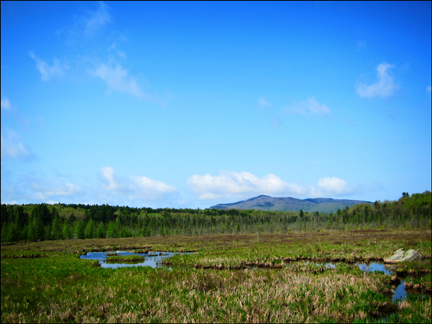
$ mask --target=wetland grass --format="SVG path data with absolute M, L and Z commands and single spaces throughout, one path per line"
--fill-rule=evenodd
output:
M 260 241 L 253 235 L 226 235 L 131 238 L 104 240 L 95 239 L 71 241 L 55 241 L 26 244 L 2 245 L 1 254 L 10 256 L 43 253 L 46 258 L 1 258 L 1 321 L 5 323 L 22 322 L 219 322 L 345 322 L 368 323 L 383 321 L 402 323 L 407 322 L 431 323 L 431 296 L 420 293 L 409 293 L 404 301 L 392 302 L 391 296 L 384 292 L 392 287 L 388 276 L 380 272 L 363 272 L 356 265 L 341 263 L 333 270 L 315 263 L 315 259 L 352 258 L 358 255 L 365 259 L 387 257 L 408 241 L 422 254 L 430 253 L 430 231 L 394 231 L 390 232 L 340 232 L 261 234 Z M 198 250 L 196 254 L 176 255 L 168 259 L 173 266 L 172 270 L 146 267 L 132 267 L 112 269 L 93 266 L 94 261 L 79 259 L 79 251 L 103 248 L 107 251 L 132 246 L 143 248 L 150 245 L 156 251 Z M 421 285 L 430 279 L 430 262 L 416 266 L 412 266 L 412 270 L 429 269 L 427 274 L 409 277 L 405 281 Z M 268 264 L 272 266 L 243 268 L 247 263 Z M 208 269 L 193 268 L 196 263 Z M 287 258 L 300 260 L 295 262 L 285 262 Z M 284 265 L 276 269 L 271 267 Z
M 117 256 L 119 255 L 113 256 L 108 256 L 107 254 L 106 262 L 111 263 L 118 263 L 137 262 L 143 262 L 145 258 L 144 256 L 137 255 L 133 255 Z

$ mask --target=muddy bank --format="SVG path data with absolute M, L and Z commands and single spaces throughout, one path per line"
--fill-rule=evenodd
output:
M 86 255 L 86 253 L 93 252 L 100 252 L 117 251 L 121 250 L 128 251 L 133 251 L 136 253 L 147 253 L 151 251 L 152 247 L 153 246 L 113 246 L 115 247 L 110 246 L 112 247 L 94 248 L 87 248 L 89 249 L 84 248 L 80 250 L 76 250 L 72 252 L 73 254 Z M 195 249 L 193 250 L 188 250 L 182 249 L 174 252 L 186 253 L 196 252 L 199 251 Z M 168 250 L 164 249 L 158 249 L 159 252 L 173 252 L 173 251 Z
M 33 254 L 35 255 L 30 254 L 32 255 L 12 255 L 14 256 L 6 255 L 1 255 L 2 260 L 4 258 L 46 258 L 49 256 L 45 255 Z

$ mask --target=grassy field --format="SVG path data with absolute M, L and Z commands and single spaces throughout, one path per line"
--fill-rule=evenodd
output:
M 390 291 L 395 286 L 390 277 L 380 272 L 361 272 L 352 262 L 387 258 L 400 248 L 413 248 L 427 256 L 431 254 L 431 230 L 418 231 L 399 231 L 315 232 L 257 235 L 226 235 L 99 239 L 36 242 L 1 246 L 1 322 L 255 322 L 426 322 L 431 323 L 431 303 L 430 294 L 423 295 L 430 286 L 431 259 L 422 262 L 401 264 L 398 271 L 413 273 L 404 282 L 418 287 L 411 289 L 403 302 L 392 302 Z M 169 259 L 173 270 L 138 267 L 107 269 L 95 266 L 94 261 L 79 259 L 80 254 L 90 251 L 111 251 L 128 249 L 158 251 L 197 251 L 193 254 L 175 256 Z M 342 260 L 335 269 L 327 269 L 323 264 L 332 260 Z

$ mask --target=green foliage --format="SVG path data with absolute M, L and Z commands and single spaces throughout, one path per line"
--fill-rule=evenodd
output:
M 92 219 L 90 219 L 87 224 L 85 228 L 85 238 L 94 238 L 96 236 L 94 223 Z
M 85 226 L 83 221 L 78 221 L 75 230 L 75 234 L 77 239 L 84 239 L 85 237 L 85 230 L 84 226 Z
M 410 195 L 406 193 L 397 201 L 376 202 L 372 204 L 364 203 L 350 207 L 340 208 L 334 213 L 304 212 L 304 210 L 279 212 L 275 211 L 222 209 L 169 209 L 135 208 L 103 205 L 99 206 L 58 204 L 53 206 L 44 204 L 19 205 L 1 205 L 2 241 L 17 241 L 25 239 L 32 241 L 51 239 L 92 238 L 110 238 L 140 236 L 157 236 L 230 233 L 283 233 L 293 231 L 341 230 L 406 229 L 431 228 L 431 193 L 427 191 L 421 194 Z
M 289 262 L 281 269 L 266 269 L 231 270 L 226 267 L 236 265 L 242 261 L 277 262 L 281 263 L 284 257 L 329 255 L 348 256 L 361 250 L 364 257 L 388 253 L 406 242 L 418 241 L 417 246 L 423 251 L 430 251 L 430 231 L 413 232 L 363 233 L 348 233 L 332 231 L 321 233 L 262 234 L 262 243 L 254 239 L 255 235 L 216 235 L 193 237 L 127 238 L 59 241 L 2 245 L 1 274 L 1 323 L 31 322 L 44 323 L 75 322 L 85 323 L 134 322 L 207 322 L 261 322 L 377 323 L 381 322 L 398 323 L 430 323 L 431 314 L 430 297 L 422 294 L 408 294 L 405 302 L 392 303 L 390 296 L 381 294 L 388 276 L 378 272 L 364 273 L 355 265 L 341 263 L 334 269 L 327 269 L 312 262 Z M 201 247 L 198 253 L 173 257 L 171 269 L 154 269 L 147 267 L 133 267 L 109 269 L 94 266 L 93 261 L 85 260 L 66 252 L 104 246 L 125 246 L 125 244 L 153 245 L 154 250 Z M 225 265 L 224 270 L 206 269 L 197 269 L 187 266 L 190 262 L 206 265 Z M 29 258 L 11 258 L 6 256 L 30 255 L 41 257 Z M 177 267 L 181 260 L 185 261 L 182 267 Z
M 97 238 L 105 238 L 106 236 L 105 229 L 102 222 L 100 222 L 97 230 Z
M 65 223 L 62 228 L 62 235 L 64 239 L 69 239 L 73 238 L 71 236 L 71 232 L 70 225 L 66 223 Z
M 115 238 L 119 237 L 118 229 L 116 223 L 112 222 L 111 221 L 108 225 L 107 233 L 107 237 L 111 238 Z

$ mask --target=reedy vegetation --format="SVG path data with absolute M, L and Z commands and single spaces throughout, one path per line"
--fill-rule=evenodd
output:
M 2 245 L 1 274 L 1 322 L 284 322 L 373 322 L 384 316 L 391 322 L 431 322 L 431 300 L 411 293 L 404 302 L 392 303 L 390 297 L 382 292 L 387 288 L 388 276 L 378 272 L 372 273 L 362 272 L 354 265 L 340 264 L 335 270 L 311 271 L 321 268 L 310 262 L 290 263 L 281 269 L 231 270 L 207 270 L 190 268 L 156 269 L 141 267 L 106 269 L 92 266 L 92 261 L 79 259 L 77 254 L 71 252 L 103 247 L 108 249 L 120 246 L 151 247 L 152 251 L 169 250 L 199 249 L 196 254 L 184 255 L 174 258 L 175 263 L 187 265 L 202 262 L 209 264 L 227 263 L 233 265 L 248 259 L 264 262 L 277 258 L 299 255 L 349 255 L 354 252 L 369 255 L 388 256 L 398 248 L 414 248 L 424 254 L 431 251 L 431 233 L 428 229 L 423 231 L 351 232 L 328 231 L 317 233 L 274 234 L 252 235 L 221 235 L 70 240 Z M 44 258 L 7 258 L 19 255 L 33 255 L 38 253 Z M 430 272 L 430 262 L 414 265 L 415 269 L 427 266 Z

